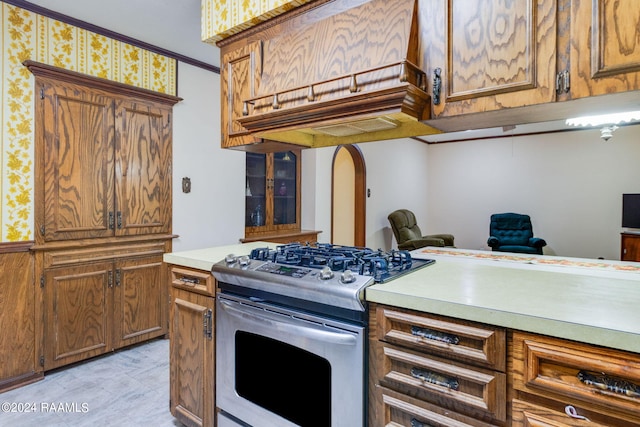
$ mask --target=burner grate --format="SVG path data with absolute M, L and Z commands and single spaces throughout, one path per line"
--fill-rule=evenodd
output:
M 388 252 L 359 247 L 317 243 L 313 245 L 293 243 L 278 246 L 274 249 L 258 248 L 251 251 L 250 259 L 269 261 L 280 264 L 313 268 L 321 268 L 328 267 L 333 271 L 351 271 L 358 274 L 373 277 L 375 282 L 383 282 L 419 268 L 432 264 L 435 260 L 419 260 L 413 259 L 408 251 L 402 250 L 392 250 Z

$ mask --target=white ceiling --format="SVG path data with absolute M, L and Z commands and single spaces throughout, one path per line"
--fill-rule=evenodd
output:
M 28 0 L 28 2 L 42 7 L 86 22 L 197 60 L 212 65 L 219 66 L 219 49 L 215 46 L 202 42 L 200 38 L 200 0 Z

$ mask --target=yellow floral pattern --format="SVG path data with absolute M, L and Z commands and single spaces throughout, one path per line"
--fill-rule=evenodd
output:
M 201 0 L 201 40 L 210 43 L 214 43 L 225 38 L 292 9 L 307 3 L 312 0 Z
M 29 59 L 67 69 L 172 95 L 176 95 L 176 60 L 13 6 L 0 2 L 0 17 L 2 24 L 0 42 L 3 54 L 0 66 L 0 83 L 2 102 L 0 110 L 0 121 L 2 128 L 0 135 L 0 196 L 2 203 L 0 214 L 0 242 L 33 240 L 34 148 L 34 94 L 33 76 L 21 63 Z

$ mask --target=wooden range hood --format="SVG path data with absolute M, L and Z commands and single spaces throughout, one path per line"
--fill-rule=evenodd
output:
M 243 100 L 243 116 L 237 120 L 245 129 L 257 137 L 308 147 L 320 147 L 432 134 L 440 131 L 421 122 L 430 119 L 431 99 L 426 91 L 427 75 L 415 65 L 418 59 L 416 1 L 398 0 L 372 0 L 356 7 L 340 8 L 331 2 L 317 9 L 331 7 L 338 12 L 320 20 L 306 19 L 304 14 L 286 23 L 276 37 L 264 41 L 262 47 L 262 72 L 257 96 Z

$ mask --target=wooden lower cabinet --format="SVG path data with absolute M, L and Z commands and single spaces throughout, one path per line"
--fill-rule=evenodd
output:
M 369 427 L 398 426 L 507 426 L 507 377 L 505 371 L 506 349 L 506 333 L 504 329 L 382 305 L 372 304 L 370 314 L 369 361 Z
M 171 265 L 170 270 L 171 289 L 170 332 L 170 409 L 173 416 L 186 426 L 215 426 L 215 351 L 214 317 L 215 299 L 214 279 L 210 272 Z
M 621 261 L 633 261 L 640 262 L 640 234 L 634 233 L 627 233 L 623 232 L 621 235 Z
M 168 332 L 167 316 L 168 312 L 168 301 L 161 254 L 156 256 L 111 260 L 73 265 L 66 267 L 46 269 L 43 276 L 45 323 L 45 346 L 44 369 L 48 370 L 95 356 L 129 345 L 164 335 Z
M 513 389 L 513 426 L 640 426 L 640 355 L 576 342 L 521 332 L 513 332 L 511 342 Z M 575 415 L 589 419 L 576 418 Z
M 29 251 L 30 244 L 0 244 L 0 332 L 0 388 L 0 392 L 38 380 L 43 378 L 43 369 L 39 362 L 39 358 L 41 342 L 41 322 L 38 318 L 40 311 L 36 299 L 33 256 Z

